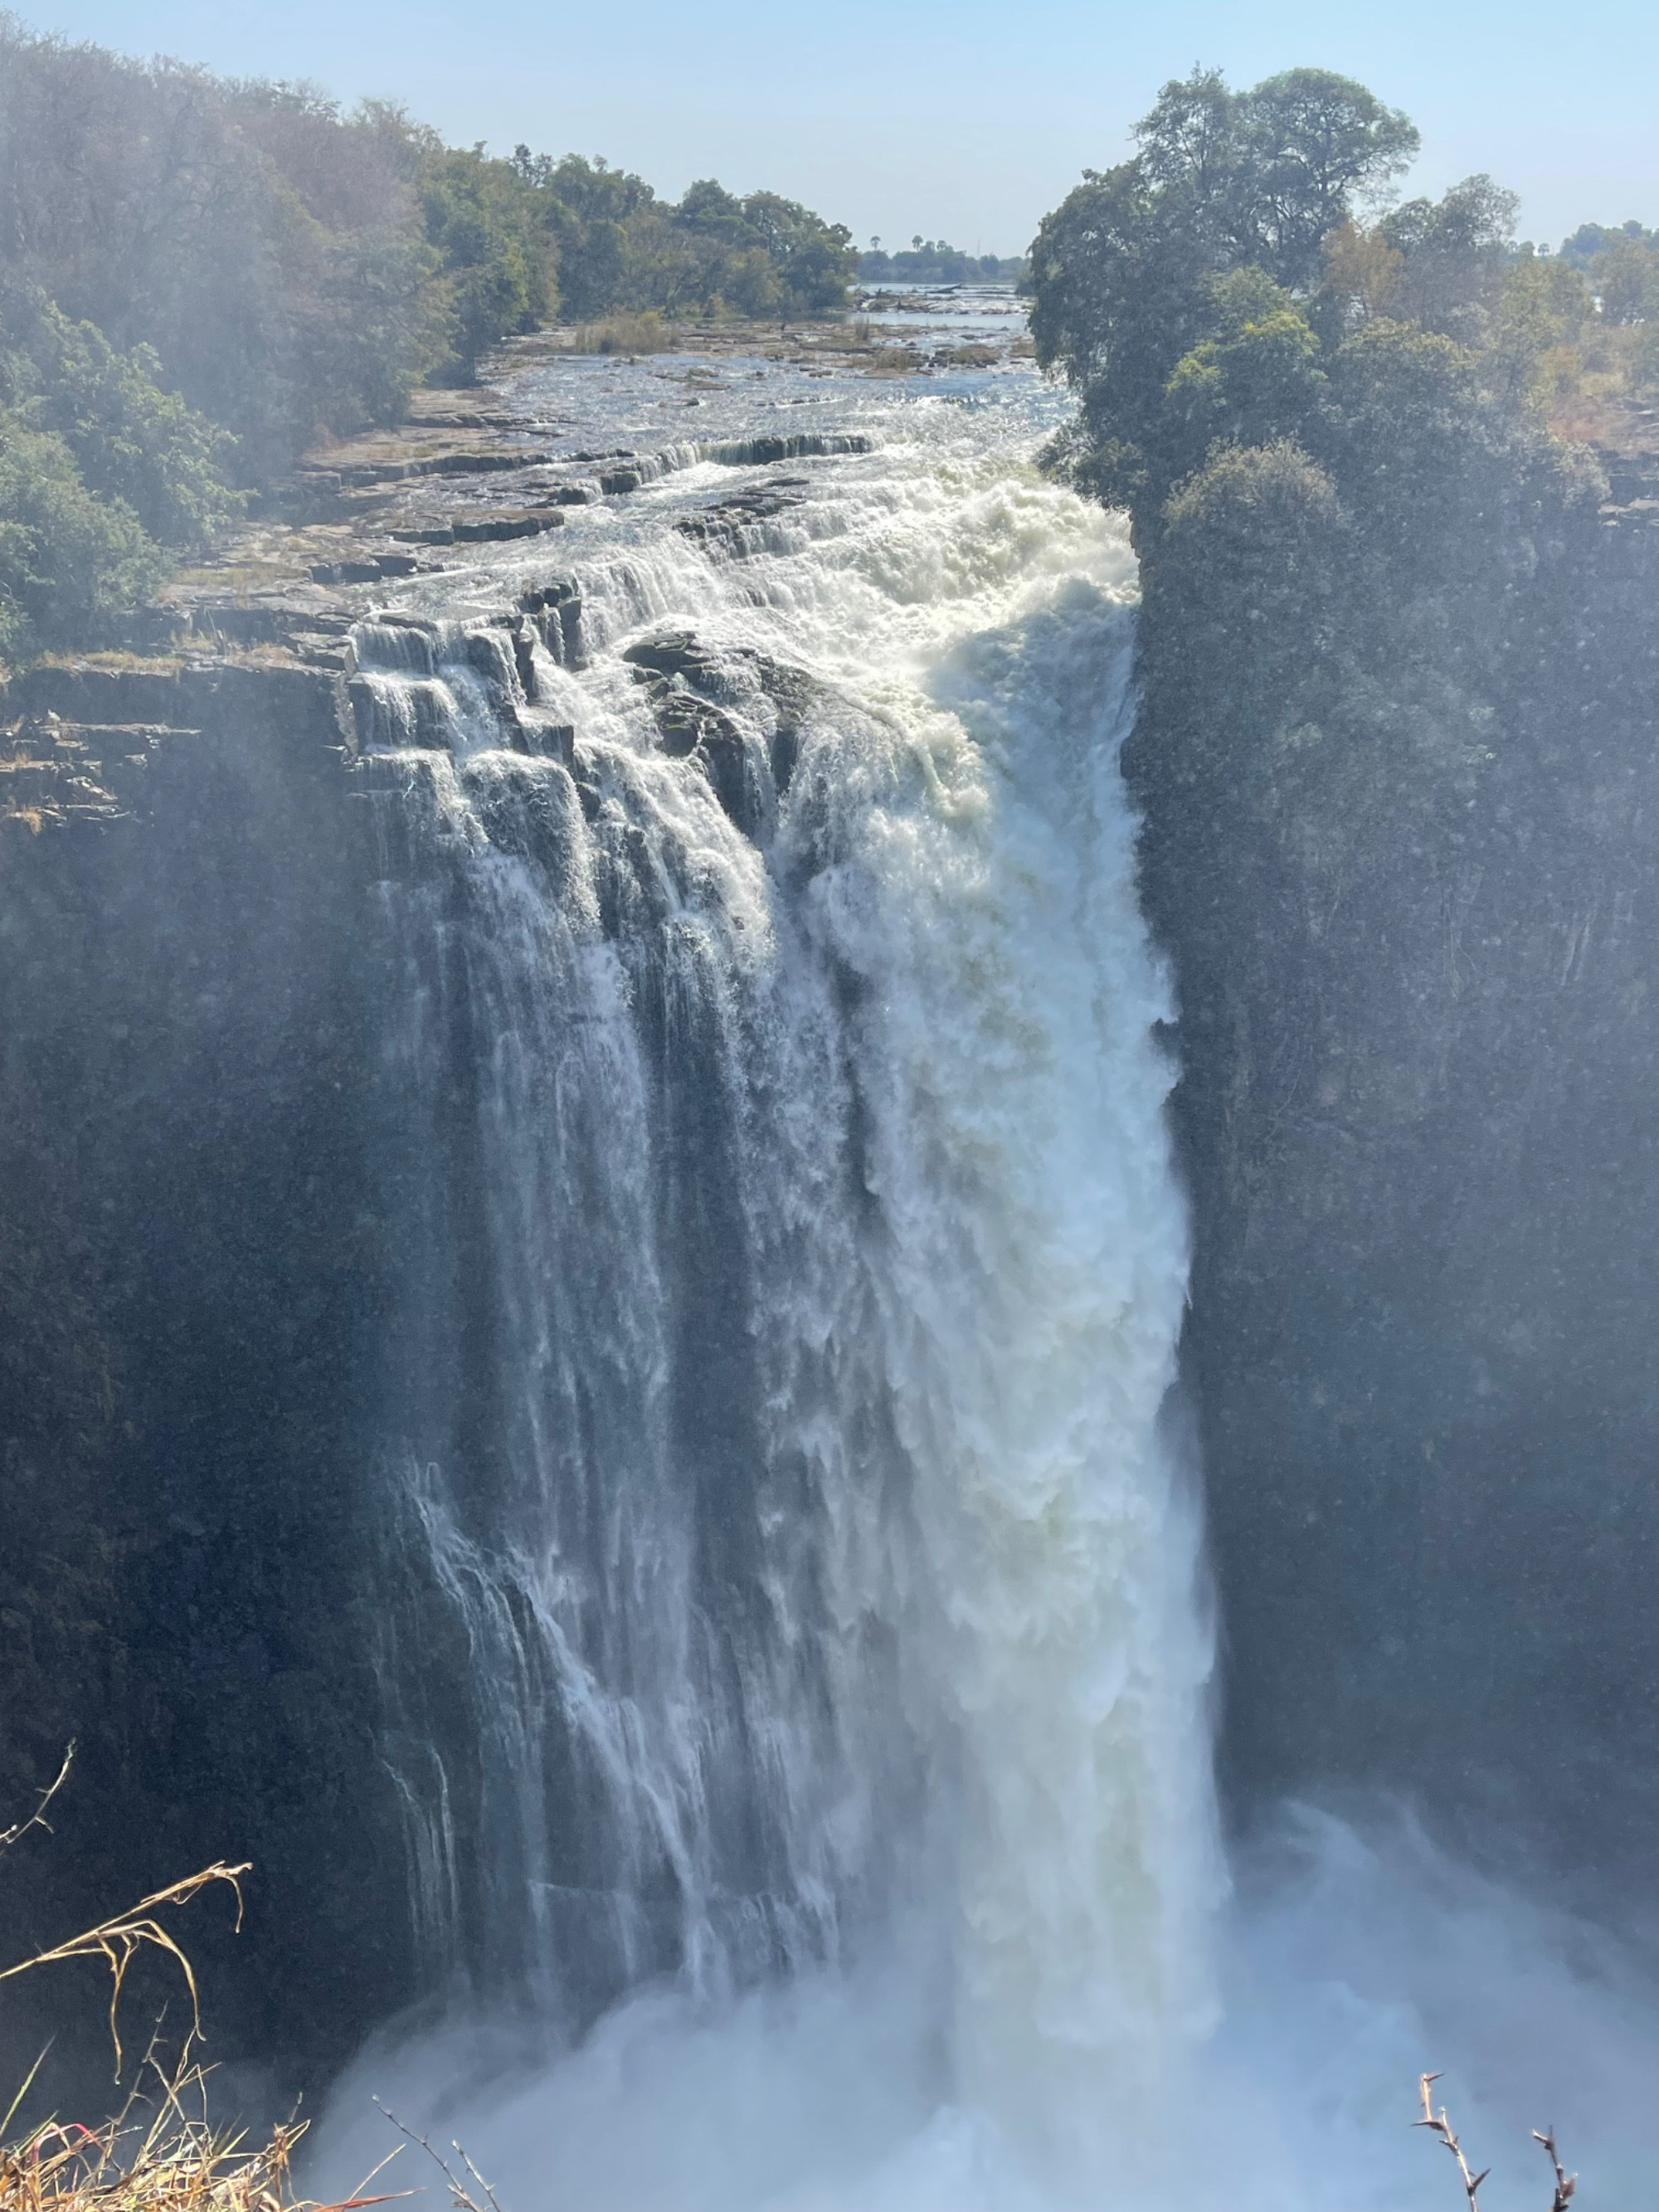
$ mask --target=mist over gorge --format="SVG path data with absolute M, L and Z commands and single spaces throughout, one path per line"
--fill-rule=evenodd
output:
M 777 194 L 697 184 L 674 204 L 603 162 L 450 148 L 403 114 L 43 42 L 8 23 L 0 144 L 0 1784 L 21 1814 L 76 1740 L 73 1786 L 0 1869 L 9 1956 L 219 1857 L 255 1863 L 240 1935 L 193 1906 L 186 1932 L 232 2098 L 257 2116 L 301 2087 L 321 2113 L 306 2185 L 339 2196 L 388 2148 L 369 2091 L 475 2150 L 511 2212 L 568 2206 L 1070 2206 L 1125 2181 L 1157 2203 L 1396 2206 L 1447 2182 L 1409 2129 L 1415 2075 L 1438 2065 L 1498 2183 L 1537 2187 L 1528 2129 L 1553 2119 L 1601 2202 L 1650 2175 L 1655 1717 L 1650 848 L 1659 629 L 1659 245 L 1638 222 L 1529 247 L 1492 179 L 1407 198 L 1413 125 L 1349 79 L 1300 69 L 1239 92 L 1207 70 L 1164 88 L 1126 164 L 1088 176 L 1040 228 L 1020 282 L 871 291 L 845 228 Z M 56 2030 L 45 2106 L 102 2094 L 97 2010 L 35 1983 L 0 2027 L 16 2075 Z

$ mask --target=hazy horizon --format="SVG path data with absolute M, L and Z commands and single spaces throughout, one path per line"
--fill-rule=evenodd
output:
M 1164 81 L 1202 60 L 1242 85 L 1298 64 L 1355 75 L 1420 126 L 1424 153 L 1406 188 L 1433 193 L 1480 169 L 1522 194 L 1521 234 L 1555 245 L 1582 221 L 1659 220 L 1659 173 L 1651 149 L 1650 91 L 1659 59 L 1659 17 L 1619 0 L 1578 11 L 1569 40 L 1558 11 L 1482 4 L 1454 11 L 1410 0 L 1383 14 L 1279 0 L 1248 11 L 1191 0 L 1155 11 L 1084 8 L 1075 0 L 1037 0 L 1017 19 L 978 0 L 948 11 L 936 0 L 849 0 L 836 10 L 781 19 L 746 0 L 717 0 L 695 15 L 646 0 L 619 33 L 611 15 L 553 21 L 520 0 L 496 11 L 488 36 L 453 0 L 356 0 L 345 7 L 300 0 L 281 12 L 195 0 L 55 0 L 19 11 L 34 27 L 145 55 L 165 54 L 225 73 L 311 79 L 349 105 L 368 94 L 399 100 L 453 142 L 596 154 L 641 173 L 666 198 L 711 173 L 736 190 L 777 189 L 892 249 L 920 233 L 975 252 L 1018 252 L 1085 167 L 1107 167 L 1130 150 L 1130 131 Z

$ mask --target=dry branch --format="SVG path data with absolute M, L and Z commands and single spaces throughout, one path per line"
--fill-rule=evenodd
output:
M 121 2078 L 122 2051 L 118 2023 L 118 2003 L 126 1973 L 134 1956 L 147 1944 L 170 1954 L 179 1966 L 191 1996 L 194 2036 L 201 2037 L 199 1995 L 192 1966 L 185 1953 L 155 1914 L 164 1907 L 188 1903 L 203 1887 L 216 1882 L 226 1882 L 237 1896 L 237 1929 L 241 1923 L 243 1904 L 240 1877 L 251 1869 L 252 1862 L 229 1865 L 220 1862 L 146 1897 L 135 1907 L 68 1940 L 0 1971 L 0 1983 L 40 1966 L 83 1957 L 102 1958 L 112 1973 L 109 2016 L 116 2060 L 116 2079 Z M 21 1834 L 31 1824 L 24 1823 L 16 1832 Z
M 372 2100 L 386 2118 L 407 2140 L 424 2151 L 443 2172 L 450 2190 L 454 2212 L 484 2212 L 483 2209 L 425 2135 L 417 2135 L 375 2097 Z M 452 2147 L 482 2191 L 492 2212 L 502 2212 L 494 2191 L 460 2143 L 452 2139 Z
M 51 1833 L 50 1824 L 45 1817 L 49 1806 L 67 1778 L 75 1756 L 76 1746 L 72 1741 L 66 1747 L 59 1771 L 52 1784 L 40 1794 L 33 1812 L 26 1819 L 0 1832 L 0 1855 L 37 1826 Z
M 1534 2140 L 1540 2143 L 1550 2159 L 1553 2171 L 1555 2185 L 1551 2212 L 1567 2212 L 1577 2185 L 1577 2176 L 1567 2174 L 1559 2158 L 1553 2127 L 1542 2133 L 1534 2130 Z
M 1430 2130 L 1456 2159 L 1470 2212 L 1479 2212 L 1478 2192 L 1491 2170 L 1473 2173 L 1443 2106 L 1437 2115 L 1430 2096 L 1431 2085 L 1441 2077 L 1438 2074 L 1425 2073 L 1419 2081 L 1423 2117 L 1413 2124 Z M 1568 2175 L 1559 2158 L 1553 2127 L 1545 2132 L 1534 2131 L 1534 2138 L 1547 2153 L 1553 2170 L 1555 2186 L 1551 2212 L 1568 2212 L 1577 2185 L 1577 2175 Z

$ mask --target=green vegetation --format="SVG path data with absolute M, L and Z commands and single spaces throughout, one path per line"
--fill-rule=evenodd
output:
M 614 313 L 793 319 L 842 311 L 857 265 L 848 232 L 793 202 L 764 191 L 738 198 L 711 179 L 693 183 L 677 206 L 659 202 L 640 178 L 574 155 L 555 163 L 520 146 L 513 161 L 527 190 L 540 195 L 548 228 L 558 240 L 564 313 L 582 323 Z
M 1211 70 L 1168 86 L 1139 128 L 1140 152 L 1109 173 L 1091 173 L 1042 227 L 1032 253 L 1033 331 L 1042 361 L 1062 369 L 1079 397 L 1079 415 L 1051 457 L 1084 488 L 1131 511 L 1140 542 L 1156 544 L 1176 489 L 1212 464 L 1232 471 L 1231 452 L 1289 441 L 1367 515 L 1386 472 L 1396 514 L 1420 491 L 1423 550 L 1430 555 L 1449 470 L 1480 476 L 1494 459 L 1553 480 L 1565 497 L 1583 480 L 1543 437 L 1540 411 L 1571 398 L 1616 356 L 1639 383 L 1647 334 L 1659 317 L 1659 245 L 1637 224 L 1614 234 L 1588 225 L 1556 257 L 1512 243 L 1515 197 L 1478 175 L 1433 201 L 1414 198 L 1364 226 L 1355 216 L 1415 155 L 1415 129 L 1358 84 L 1326 72 L 1299 69 L 1237 94 Z M 1639 334 L 1636 343 L 1607 343 L 1618 327 Z
M 0 659 L 15 659 L 70 636 L 97 639 L 106 632 L 112 616 L 153 588 L 163 572 L 163 557 L 125 502 L 100 501 L 83 483 L 69 447 L 60 437 L 33 428 L 13 410 L 0 410 Z
M 1019 259 L 967 253 L 941 240 L 925 240 L 917 235 L 909 249 L 890 252 L 882 250 L 878 238 L 871 240 L 870 249 L 858 257 L 858 275 L 862 282 L 872 283 L 954 284 L 1014 280 L 1023 273 L 1024 265 Z
M 91 323 L 74 324 L 43 295 L 14 289 L 0 312 L 0 658 L 13 659 L 70 641 L 100 643 L 122 611 L 160 580 L 171 554 L 199 552 L 242 511 L 244 496 L 227 486 L 222 471 L 232 441 L 161 382 L 160 360 L 146 345 L 119 353 Z
M 796 204 L 764 191 L 738 198 L 708 179 L 666 204 L 638 177 L 580 158 L 452 147 L 392 105 L 371 100 L 350 113 L 309 85 L 224 81 L 171 63 L 143 63 L 33 33 L 0 13 L 0 657 L 102 640 L 176 555 L 202 551 L 254 496 L 271 494 L 313 439 L 398 421 L 421 381 L 471 381 L 490 346 L 562 316 L 587 324 L 613 315 L 802 317 L 842 310 L 857 263 L 848 233 Z
M 578 325 L 574 335 L 574 351 L 590 355 L 656 355 L 673 349 L 677 335 L 654 309 L 641 313 L 606 317 L 596 323 Z
M 1515 200 L 1483 176 L 1360 222 L 1418 143 L 1410 122 L 1345 78 L 1303 69 L 1237 94 L 1210 71 L 1167 87 L 1141 126 L 1136 158 L 1085 181 L 1044 222 L 1033 250 L 1034 331 L 1042 359 L 1064 369 L 1081 404 L 1049 460 L 1086 491 L 1129 510 L 1143 561 L 1146 714 L 1136 746 L 1146 773 L 1201 776 L 1216 812 L 1191 815 L 1182 836 L 1225 834 L 1236 854 L 1254 817 L 1279 866 L 1315 867 L 1320 899 L 1333 897 L 1389 818 L 1420 812 L 1447 835 L 1493 754 L 1488 736 L 1552 619 L 1534 605 L 1548 564 L 1587 557 L 1606 485 L 1589 458 L 1551 435 L 1547 416 L 1583 383 L 1604 336 L 1587 278 L 1572 258 L 1541 256 L 1511 243 Z
M 1273 843 L 1319 854 L 1329 896 L 1385 815 L 1418 806 L 1444 825 L 1492 754 L 1483 736 L 1530 650 L 1516 625 L 1541 562 L 1589 548 L 1606 487 L 1589 458 L 1552 436 L 1547 416 L 1581 388 L 1607 336 L 1580 266 L 1512 245 L 1515 199 L 1483 177 L 1392 208 L 1367 227 L 1355 216 L 1413 155 L 1411 125 L 1349 80 L 1304 69 L 1240 94 L 1207 71 L 1167 88 L 1141 127 L 1136 159 L 1085 181 L 1042 226 L 1034 249 L 1034 331 L 1042 360 L 1064 368 L 1081 405 L 1049 459 L 1082 488 L 1129 511 L 1144 564 L 1147 728 L 1236 796 L 1270 808 Z

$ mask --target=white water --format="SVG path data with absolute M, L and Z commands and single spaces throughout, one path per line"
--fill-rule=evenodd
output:
M 1395 2204 L 1417 2197 L 1407 2123 L 1415 2069 L 1439 2061 L 1434 1978 L 1354 1926 L 1412 1925 L 1383 1870 L 1367 1884 L 1334 1831 L 1318 1844 L 1328 1874 L 1215 1931 L 1222 1891 L 1204 1705 L 1211 1656 L 1189 1474 L 1162 1422 L 1183 1299 L 1187 1235 L 1165 1133 L 1167 984 L 1140 925 L 1115 750 L 1123 732 L 1133 568 L 1120 526 L 1036 477 L 1031 409 L 908 404 L 861 411 L 878 449 L 817 465 L 805 502 L 745 537 L 746 559 L 713 557 L 666 526 L 723 483 L 702 464 L 568 532 L 592 663 L 578 674 L 538 659 L 538 690 L 606 795 L 588 819 L 562 769 L 501 750 L 511 655 L 465 659 L 456 586 L 410 605 L 453 619 L 429 657 L 384 648 L 374 710 L 466 888 L 408 1038 L 411 1081 L 441 1054 L 459 971 L 490 1053 L 477 1115 L 490 1266 L 503 1297 L 497 1379 L 507 1470 L 482 1508 L 467 1465 L 419 1438 L 401 1479 L 405 1534 L 460 1626 L 489 1902 L 482 1956 L 523 1966 L 535 2006 L 580 2032 L 571 1963 L 604 1950 L 628 1999 L 562 2052 L 476 1984 L 446 2029 L 373 2052 L 337 2094 L 319 2169 L 343 2188 L 383 2148 L 366 2092 L 464 2139 L 513 2212 L 914 2212 L 1104 2202 L 1133 2190 L 1157 2205 Z M 760 759 L 772 715 L 738 656 L 756 647 L 817 678 L 793 784 L 757 847 L 732 825 L 695 763 L 665 757 L 622 649 L 668 626 L 690 629 L 727 669 L 726 703 Z M 388 1630 L 388 1759 L 410 1803 L 413 1887 L 435 1962 L 453 1970 L 465 1947 L 457 1759 L 415 1693 L 431 1653 L 398 1649 Z M 717 1277 L 741 1321 L 744 1401 L 678 1415 L 687 1309 Z M 670 1080 L 701 1102 L 690 1138 L 661 1108 L 643 1006 L 661 999 Z M 732 1205 L 665 1216 L 656 1197 L 725 1159 Z M 469 584 L 482 611 L 547 568 L 546 553 Z M 607 870 L 628 850 L 640 902 L 607 923 Z M 581 1796 L 586 1872 L 563 1868 L 561 1820 Z M 424 928 L 420 871 L 388 908 L 397 932 Z M 1471 2076 L 1474 2118 L 1510 2126 L 1503 2086 Z

